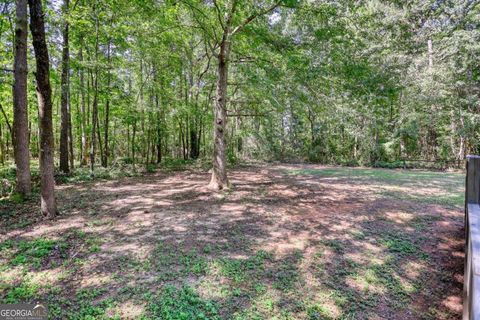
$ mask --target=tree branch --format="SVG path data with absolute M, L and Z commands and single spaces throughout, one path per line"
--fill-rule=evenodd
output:
M 10 123 L 3 107 L 1 103 L 0 105 L 0 110 L 2 113 L 4 117 L 9 130 L 10 134 L 13 140 L 13 131 Z
M 268 115 L 266 114 L 257 114 L 253 113 L 251 114 L 227 114 L 227 117 L 264 117 Z
M 254 20 L 260 16 L 264 15 L 272 11 L 279 6 L 281 2 L 279 1 L 276 2 L 276 3 L 269 8 L 254 14 L 253 14 L 250 16 L 242 23 L 233 30 L 231 35 L 233 36 L 234 35 L 242 30 L 243 30 L 244 27 Z
M 221 12 L 219 6 L 218 8 L 218 4 L 216 0 L 213 0 L 214 5 L 216 10 L 218 19 L 221 26 L 224 31 L 225 29 L 225 24 L 224 26 L 223 20 L 221 16 Z
M 208 36 L 209 37 L 214 39 L 217 44 L 218 42 L 218 38 L 214 28 L 211 28 L 211 31 L 207 29 L 209 29 L 206 24 L 202 23 L 201 21 L 194 12 L 198 12 L 201 15 L 207 19 L 209 19 L 208 18 L 207 14 L 197 7 L 189 2 L 190 1 L 181 1 L 184 3 L 191 9 L 192 13 L 194 19 L 198 25 Z M 213 48 L 208 40 L 209 47 L 213 50 L 214 46 Z

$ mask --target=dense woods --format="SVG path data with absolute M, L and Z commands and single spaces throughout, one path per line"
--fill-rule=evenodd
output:
M 479 153 L 479 100 L 480 8 L 476 0 L 450 1 L 417 0 L 409 1 L 235 1 L 202 1 L 192 0 L 170 1 L 29 1 L 29 18 L 26 0 L 7 1 L 0 4 L 0 102 L 2 114 L 0 120 L 0 162 L 4 167 L 16 162 L 16 191 L 27 196 L 30 192 L 30 160 L 40 159 L 41 182 L 45 186 L 45 213 L 54 211 L 54 198 L 46 199 L 53 189 L 54 163 L 59 173 L 68 174 L 80 166 L 89 166 L 93 176 L 97 166 L 107 167 L 122 164 L 147 167 L 176 159 L 199 159 L 213 166 L 210 187 L 218 189 L 229 187 L 226 166 L 245 160 L 307 161 L 330 164 L 372 165 L 411 159 L 435 161 L 461 160 L 467 153 Z

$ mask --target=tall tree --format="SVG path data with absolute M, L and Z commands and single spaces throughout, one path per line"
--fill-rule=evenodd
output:
M 69 0 L 64 0 L 63 8 L 64 18 L 63 38 L 62 61 L 61 90 L 61 119 L 60 142 L 60 170 L 64 173 L 69 173 L 69 125 L 70 121 L 69 108 L 69 68 L 69 24 L 68 20 Z
M 28 71 L 27 62 L 27 36 L 28 32 L 27 23 L 27 0 L 17 0 L 16 5 L 15 51 L 14 66 L 14 79 L 15 79 L 13 92 L 14 114 L 13 128 L 14 136 L 14 148 L 16 167 L 16 192 L 24 196 L 28 196 L 31 192 L 30 158 L 29 149 L 28 118 L 27 93 L 27 75 Z
M 79 70 L 80 88 L 80 107 L 81 105 L 80 114 L 81 141 L 80 148 L 80 162 L 82 166 L 87 165 L 87 144 L 86 127 L 86 123 L 87 113 L 85 103 L 85 86 L 84 73 L 84 69 L 82 66 Z M 81 65 L 83 62 L 83 50 L 81 45 L 79 50 L 78 59 Z M 81 41 L 82 45 L 83 43 L 82 39 Z
M 105 110 L 104 131 L 104 154 L 102 158 L 102 166 L 107 168 L 108 164 L 109 150 L 109 127 L 110 105 L 110 97 L 111 96 L 107 95 L 105 106 Z M 111 77 L 110 71 L 111 63 L 111 41 L 109 40 L 107 48 L 107 61 L 108 65 L 107 82 L 107 89 L 111 88 L 110 87 Z
M 92 81 L 94 89 L 94 93 L 92 109 L 91 137 L 90 160 L 90 166 L 91 176 L 95 175 L 94 174 L 95 157 L 96 149 L 96 131 L 98 124 L 98 80 L 99 74 L 98 70 L 99 42 L 99 20 L 96 3 L 94 4 L 95 24 L 95 54 L 94 52 L 95 59 L 94 78 L 92 77 Z M 100 135 L 97 136 L 100 138 Z
M 207 28 L 197 17 L 196 20 L 207 36 L 209 34 L 215 44 L 209 46 L 213 49 L 217 62 L 216 94 L 214 103 L 213 168 L 209 187 L 216 190 L 226 189 L 230 187 L 226 169 L 226 132 L 227 110 L 228 76 L 233 37 L 242 31 L 246 26 L 259 17 L 269 13 L 282 4 L 290 6 L 294 5 L 296 1 L 286 0 L 281 0 L 270 3 L 253 4 L 252 6 L 243 4 L 237 0 L 232 0 L 225 3 L 220 3 L 220 1 L 213 0 L 213 5 L 218 21 L 220 28 L 220 35 L 218 38 L 215 28 Z M 242 15 L 250 10 L 251 14 L 244 16 Z M 238 20 L 242 21 L 235 25 Z M 243 7 L 238 8 L 239 4 Z
M 57 212 L 54 190 L 55 186 L 54 173 L 54 143 L 52 117 L 52 92 L 50 83 L 49 64 L 49 57 L 45 34 L 45 30 L 44 17 L 41 0 L 28 0 L 30 11 L 30 24 L 36 61 L 36 79 L 39 116 L 40 144 L 40 157 L 41 195 L 41 211 L 45 217 L 50 218 L 54 217 Z
M 229 58 L 231 49 L 232 23 L 233 17 L 236 11 L 237 1 L 233 0 L 226 18 L 224 22 L 219 9 L 219 13 L 218 18 L 223 30 L 222 38 L 219 44 L 219 52 L 217 56 L 218 61 L 217 70 L 216 95 L 214 105 L 214 137 L 213 160 L 213 167 L 212 174 L 209 186 L 214 189 L 220 190 L 229 187 L 229 183 L 226 170 L 226 142 L 225 135 L 227 115 L 226 113 Z M 216 8 L 218 8 L 218 4 L 214 1 Z

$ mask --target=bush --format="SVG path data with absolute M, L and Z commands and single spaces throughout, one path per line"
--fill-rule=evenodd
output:
M 155 164 L 150 163 L 146 165 L 146 169 L 145 167 L 147 173 L 152 173 L 156 171 L 157 167 L 157 165 Z
M 195 162 L 195 160 L 189 159 L 179 159 L 173 158 L 175 159 L 170 158 L 166 158 L 162 161 L 161 166 L 162 168 L 173 171 L 179 171 L 184 170 Z
M 325 159 L 324 154 L 324 147 L 320 145 L 317 145 L 308 151 L 308 160 L 311 162 L 317 163 L 324 162 Z
M 238 159 L 235 153 L 233 152 L 228 152 L 227 157 L 227 162 L 232 165 L 236 165 L 238 163 Z
M 342 166 L 351 167 L 356 167 L 360 166 L 360 162 L 359 164 L 358 160 L 346 160 L 348 161 L 343 161 L 340 163 Z
M 372 167 L 379 168 L 384 168 L 393 169 L 404 168 L 405 166 L 405 165 L 404 161 L 384 162 L 386 161 L 378 161 L 374 163 L 373 162 Z
M 4 197 L 9 195 L 13 190 L 13 183 L 7 179 L 4 178 L 0 180 L 0 197 Z

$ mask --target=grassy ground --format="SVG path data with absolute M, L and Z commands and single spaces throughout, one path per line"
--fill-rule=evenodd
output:
M 58 192 L 61 216 L 54 221 L 41 221 L 38 217 L 36 199 L 18 204 L 4 201 L 0 206 L 0 302 L 8 303 L 41 300 L 46 301 L 52 319 L 460 319 L 463 264 L 462 239 L 463 174 L 396 170 L 336 168 L 307 165 L 277 165 L 238 168 L 230 175 L 235 186 L 230 192 L 213 193 L 204 188 L 209 174 L 200 171 L 156 173 L 107 181 L 91 181 L 61 185 Z

